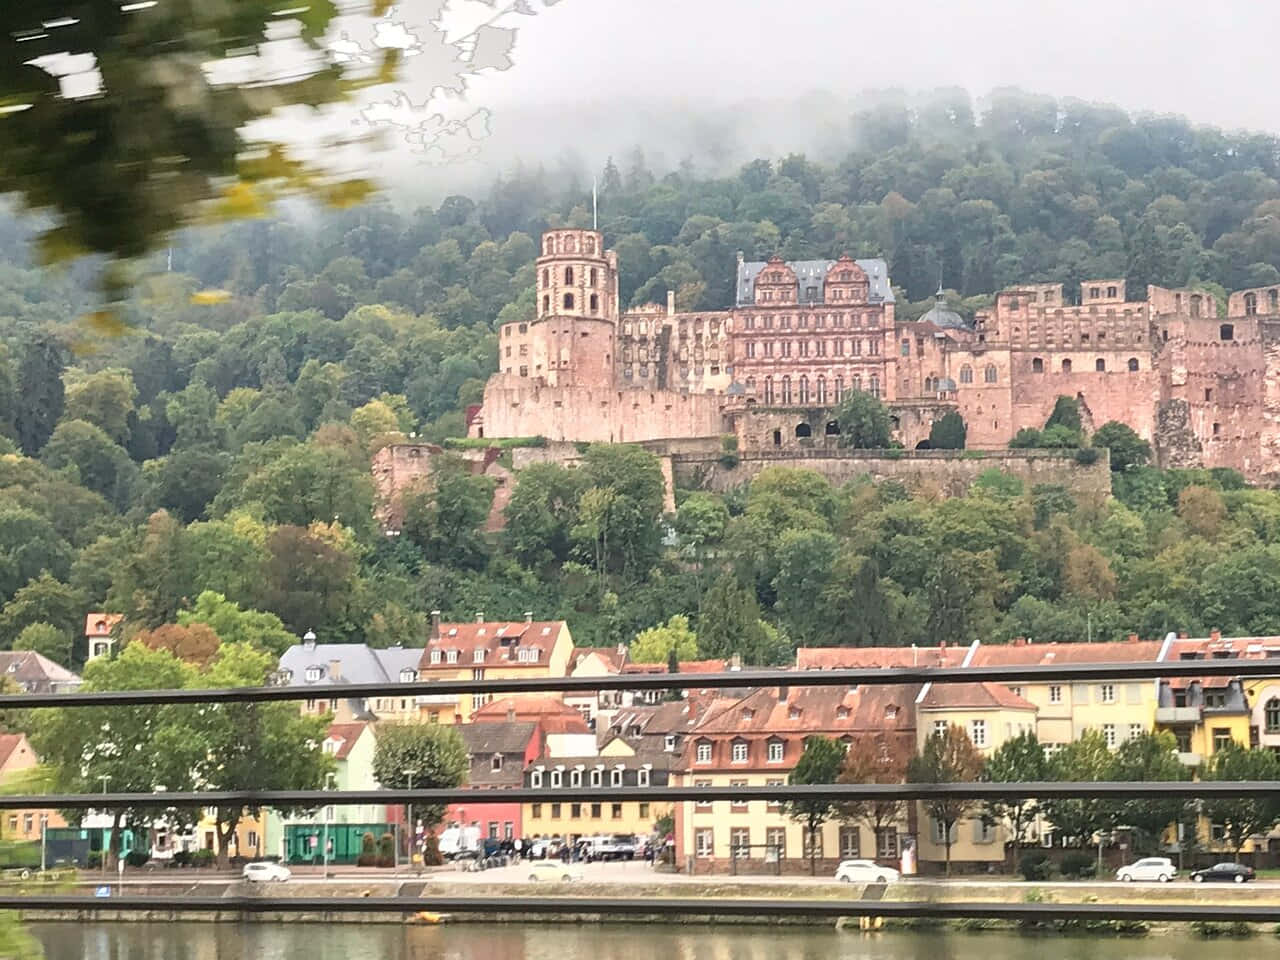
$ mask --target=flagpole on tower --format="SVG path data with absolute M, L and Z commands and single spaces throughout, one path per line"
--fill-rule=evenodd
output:
M 593 187 L 592 191 L 593 207 L 593 229 L 598 231 L 598 205 L 597 182 L 596 178 L 593 176 Z

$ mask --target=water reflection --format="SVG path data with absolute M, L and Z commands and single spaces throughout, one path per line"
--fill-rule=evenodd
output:
M 1180 934 L 1139 939 L 1033 938 L 1004 933 L 838 933 L 827 927 L 755 928 L 741 927 L 618 925 L 495 925 L 465 924 L 437 927 L 405 927 L 393 925 L 199 924 L 83 924 L 33 924 L 32 931 L 43 944 L 48 960 L 417 960 L 642 960 L 648 956 L 669 960 L 1039 960 L 1048 952 L 1057 960 L 1238 960 L 1238 947 L 1228 942 L 1197 941 Z M 1275 952 L 1276 944 L 1255 941 L 1255 952 Z

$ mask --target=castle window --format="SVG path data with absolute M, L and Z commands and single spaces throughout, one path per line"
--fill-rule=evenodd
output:
M 784 357 L 791 357 L 791 341 L 783 341 L 780 343 L 781 351 L 781 355 Z
M 551 309 L 550 305 L 551 301 L 550 295 L 544 295 L 543 300 L 543 313 L 549 313 Z
M 763 343 L 764 351 L 764 355 L 771 358 L 774 354 L 774 343 L 771 341 L 767 341 Z
M 1212 433 L 1215 437 L 1220 435 L 1220 424 L 1216 422 L 1212 424 Z
M 847 270 L 843 270 L 840 274 L 840 280 L 843 282 L 847 282 L 852 281 L 853 278 L 852 271 Z
M 910 356 L 910 339 L 903 339 L 901 342 L 901 356 Z
M 571 285 L 574 281 L 574 273 L 572 267 L 566 267 L 564 271 L 564 282 Z
M 589 254 L 595 254 L 595 243 L 593 238 L 588 237 L 585 241 L 585 252 Z
M 824 377 L 819 377 L 817 380 L 817 395 L 816 399 L 819 404 L 825 404 L 827 400 L 827 385 Z
M 815 301 L 817 298 L 817 286 L 808 286 L 806 289 L 806 299 L 811 302 Z
M 1273 289 L 1268 292 L 1268 311 L 1273 314 L 1280 312 L 1280 290 Z
M 590 311 L 593 313 L 598 313 L 599 309 L 599 299 L 598 295 L 594 293 L 590 295 Z
M 812 435 L 812 430 L 809 424 L 805 422 L 801 422 L 794 428 L 795 436 L 799 439 L 810 438 Z
M 869 391 L 873 397 L 880 398 L 880 384 L 878 376 L 873 374 L 870 378 L 869 385 Z
M 563 294 L 563 305 L 564 309 L 570 310 L 574 309 L 575 301 L 574 295 L 570 293 Z
M 773 445 L 780 448 L 781 444 L 782 435 L 780 430 L 773 430 Z
M 1234 337 L 1234 329 L 1232 324 L 1224 324 L 1220 326 L 1220 339 L 1223 341 L 1232 341 Z M 1255 304 L 1254 312 L 1256 313 L 1256 302 Z
M 528 366 L 521 366 L 519 369 L 519 375 L 522 377 L 528 377 Z
M 750 330 L 754 329 L 754 317 L 748 315 L 745 319 L 745 329 Z
M 836 377 L 834 385 L 834 399 L 838 404 L 843 398 L 843 377 Z
M 1097 358 L 1095 362 L 1095 372 L 1106 372 L 1106 364 L 1105 359 L 1101 358 Z
M 1130 358 L 1128 361 L 1128 368 L 1129 372 L 1139 372 L 1139 362 L 1137 358 Z
M 519 325 L 519 332 L 522 334 L 527 333 L 528 325 L 523 323 Z
M 544 269 L 542 273 L 542 284 L 544 288 L 548 287 L 550 286 L 549 271 L 548 269 Z
M 598 285 L 598 272 L 596 268 L 590 268 L 590 284 L 593 288 Z
M 856 392 L 862 392 L 862 380 L 860 375 L 853 375 L 851 383 L 851 389 Z
M 844 352 L 844 341 L 839 339 L 833 341 L 833 355 L 838 356 L 842 356 Z
M 1197 318 L 1201 316 L 1202 304 L 1203 299 L 1201 295 L 1197 294 L 1191 296 L 1191 315 L 1193 318 Z
M 1107 289 L 1107 294 L 1108 298 L 1115 298 L 1118 294 L 1117 287 L 1113 286 L 1109 286 Z
M 988 365 L 985 370 L 984 377 L 985 383 L 996 383 L 998 375 L 996 365 Z
M 547 237 L 544 244 L 545 254 L 550 255 L 554 253 L 554 241 L 552 237 Z
M 808 403 L 809 397 L 809 384 L 806 376 L 802 376 L 799 381 L 799 401 L 802 405 Z
M 800 357 L 804 357 L 808 356 L 808 341 L 800 341 L 798 344 L 798 354 Z
M 1061 363 L 1061 373 L 1068 374 L 1072 372 L 1072 361 L 1069 359 L 1063 359 Z
M 1257 314 L 1257 298 L 1256 294 L 1250 293 L 1245 295 L 1244 299 L 1245 305 L 1245 312 L 1246 316 L 1252 316 Z
M 960 383 L 965 384 L 971 384 L 973 381 L 973 369 L 967 364 L 962 366 L 960 373 Z
M 1033 358 L 1032 363 L 1032 373 L 1044 373 L 1044 361 L 1040 358 Z
M 754 358 L 756 354 L 756 344 L 752 341 L 748 341 L 746 344 L 746 355 L 748 359 Z
M 791 382 L 789 377 L 785 376 L 782 379 L 782 385 L 781 402 L 784 404 L 790 404 L 792 400 Z
M 1090 290 L 1090 299 L 1096 299 L 1100 297 L 1100 288 L 1096 287 L 1092 287 Z
M 1211 402 L 1212 398 L 1212 388 L 1205 388 L 1204 393 L 1204 402 Z
M 772 404 L 774 400 L 774 384 L 771 377 L 766 377 L 764 383 L 764 399 L 766 404 Z

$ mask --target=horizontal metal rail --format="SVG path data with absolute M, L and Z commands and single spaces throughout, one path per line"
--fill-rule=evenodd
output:
M 0 896 L 0 910 L 100 911 L 167 911 L 264 913 L 421 913 L 638 916 L 648 915 L 683 916 L 792 917 L 836 918 L 850 916 L 950 919 L 976 918 L 1031 922 L 1133 920 L 1180 922 L 1201 920 L 1262 923 L 1280 921 L 1280 905 L 1228 905 L 1204 901 L 1191 904 L 1079 904 L 842 900 L 674 898 L 515 897 L 304 897 L 114 896 L 103 898 L 60 895 Z
M 758 670 L 717 673 L 627 674 L 593 677 L 554 677 L 491 679 L 425 680 L 397 683 L 333 683 L 211 689 L 105 691 L 0 695 L 0 708 L 62 707 L 239 703 L 281 701 L 359 699 L 382 697 L 444 696 L 468 694 L 585 693 L 622 690 L 627 691 L 777 687 L 799 688 L 938 683 L 990 682 L 1012 684 L 1055 681 L 1090 682 L 1209 676 L 1249 677 L 1280 677 L 1280 658 L 1257 660 L 1219 660 L 1016 666 L 873 668 L 825 670 Z
M 263 790 L 135 793 L 0 795 L 0 809 L 109 809 L 129 807 L 164 807 L 181 808 L 222 806 L 314 808 L 331 805 L 383 804 L 416 804 L 475 805 L 517 803 L 618 802 L 806 801 L 835 803 L 904 801 L 955 798 L 975 800 L 1070 799 L 1108 800 L 1267 797 L 1280 793 L 1280 781 L 1232 781 L 1120 782 L 1054 781 L 1010 783 L 969 782 L 959 783 L 856 784 L 753 786 L 664 786 L 605 788 L 460 788 L 442 789 L 430 788 L 330 791 L 312 790 Z

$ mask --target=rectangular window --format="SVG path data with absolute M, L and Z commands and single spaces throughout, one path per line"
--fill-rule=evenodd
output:
M 876 855 L 878 859 L 886 859 L 897 858 L 899 851 L 899 843 L 898 834 L 895 828 L 889 827 L 876 830 Z
M 713 831 L 709 828 L 700 828 L 695 831 L 695 849 L 696 855 L 700 858 L 710 858 L 713 853 Z
M 530 815 L 532 819 L 540 819 L 542 816 L 542 803 L 533 803 L 531 807 Z
M 995 838 L 994 825 L 980 816 L 974 819 L 974 842 L 978 844 L 988 844 L 993 842 Z
M 647 820 L 650 815 L 650 804 L 642 801 L 639 805 L 639 817 L 643 820 Z
M 745 859 L 749 857 L 750 853 L 749 849 L 750 839 L 749 828 L 738 827 L 730 830 L 730 837 L 731 855 L 736 859 Z
M 744 799 L 734 798 L 731 802 L 731 810 L 737 812 L 742 812 L 748 810 L 748 801 Z M 742 788 L 748 786 L 748 781 L 741 779 L 730 780 L 729 786 L 733 788 Z
M 1139 723 L 1131 723 L 1129 727 L 1129 739 L 1134 739 L 1143 735 L 1144 731 L 1144 726 Z
M 499 839 L 499 832 L 500 826 L 498 821 L 488 821 L 488 838 L 494 840 Z
M 839 832 L 840 858 L 845 859 L 860 858 L 860 828 L 856 826 L 841 826 Z
M 941 736 L 946 734 L 949 726 L 948 722 L 945 720 L 935 720 L 933 726 L 933 735 L 937 736 Z
M 975 747 L 982 748 L 987 746 L 987 730 L 986 721 L 981 719 L 976 719 L 971 722 L 971 739 Z
M 575 819 L 582 817 L 582 803 L 570 803 L 570 818 Z
M 1229 728 L 1213 728 L 1212 733 L 1212 738 L 1213 748 L 1215 752 L 1221 751 L 1227 747 L 1233 742 Z
M 779 861 L 784 860 L 786 855 L 786 832 L 784 827 L 771 827 L 766 829 L 765 840 L 767 847 L 766 858 L 775 858 Z
M 506 840 L 512 840 L 514 837 L 514 823 L 510 821 L 505 821 L 503 827 L 503 838 Z
M 811 858 L 817 860 L 823 859 L 823 833 L 821 827 L 815 831 L 811 832 L 806 829 L 802 831 L 805 837 L 804 848 L 804 856 L 806 860 Z
M 1117 744 L 1116 724 L 1105 723 L 1102 728 L 1104 740 L 1109 748 L 1114 748 Z
M 748 759 L 748 744 L 744 741 L 737 741 L 732 744 L 732 762 L 736 764 L 746 763 Z
M 561 803 L 551 803 L 550 816 L 553 819 L 559 819 L 561 816 Z
M 1062 687 L 1059 685 L 1051 685 L 1049 688 L 1049 702 L 1056 704 L 1062 702 Z
M 623 814 L 623 805 L 620 803 L 613 803 L 611 806 L 611 818 L 616 820 L 622 818 Z
M 943 827 L 943 821 L 931 817 L 931 828 L 933 843 L 940 846 L 945 846 L 947 842 Z M 952 822 L 950 832 L 950 841 L 953 845 L 956 841 L 956 824 Z
M 909 356 L 910 352 L 910 343 L 909 339 L 903 339 L 901 342 L 901 356 Z
M 767 758 L 769 763 L 779 763 L 783 762 L 784 745 L 782 741 L 774 740 L 769 742 L 768 747 Z
M 705 788 L 709 789 L 712 785 L 712 780 L 695 780 L 692 785 L 696 788 Z M 712 805 L 711 801 L 701 799 L 696 802 L 696 806 L 701 809 L 710 809 Z
M 770 800 L 767 804 L 767 810 L 770 812 L 779 812 L 781 809 L 781 802 L 776 800 Z M 771 778 L 766 780 L 765 786 L 784 786 L 785 780 L 778 778 Z
M 1112 684 L 1102 684 L 1099 689 L 1100 697 L 1100 701 L 1105 704 L 1113 704 L 1116 702 L 1115 693 L 1115 686 Z
M 708 742 L 699 742 L 696 747 L 696 763 L 710 763 L 712 758 L 712 745 Z
M 600 819 L 602 815 L 602 805 L 599 803 L 593 803 L 591 806 L 591 817 L 594 819 Z

